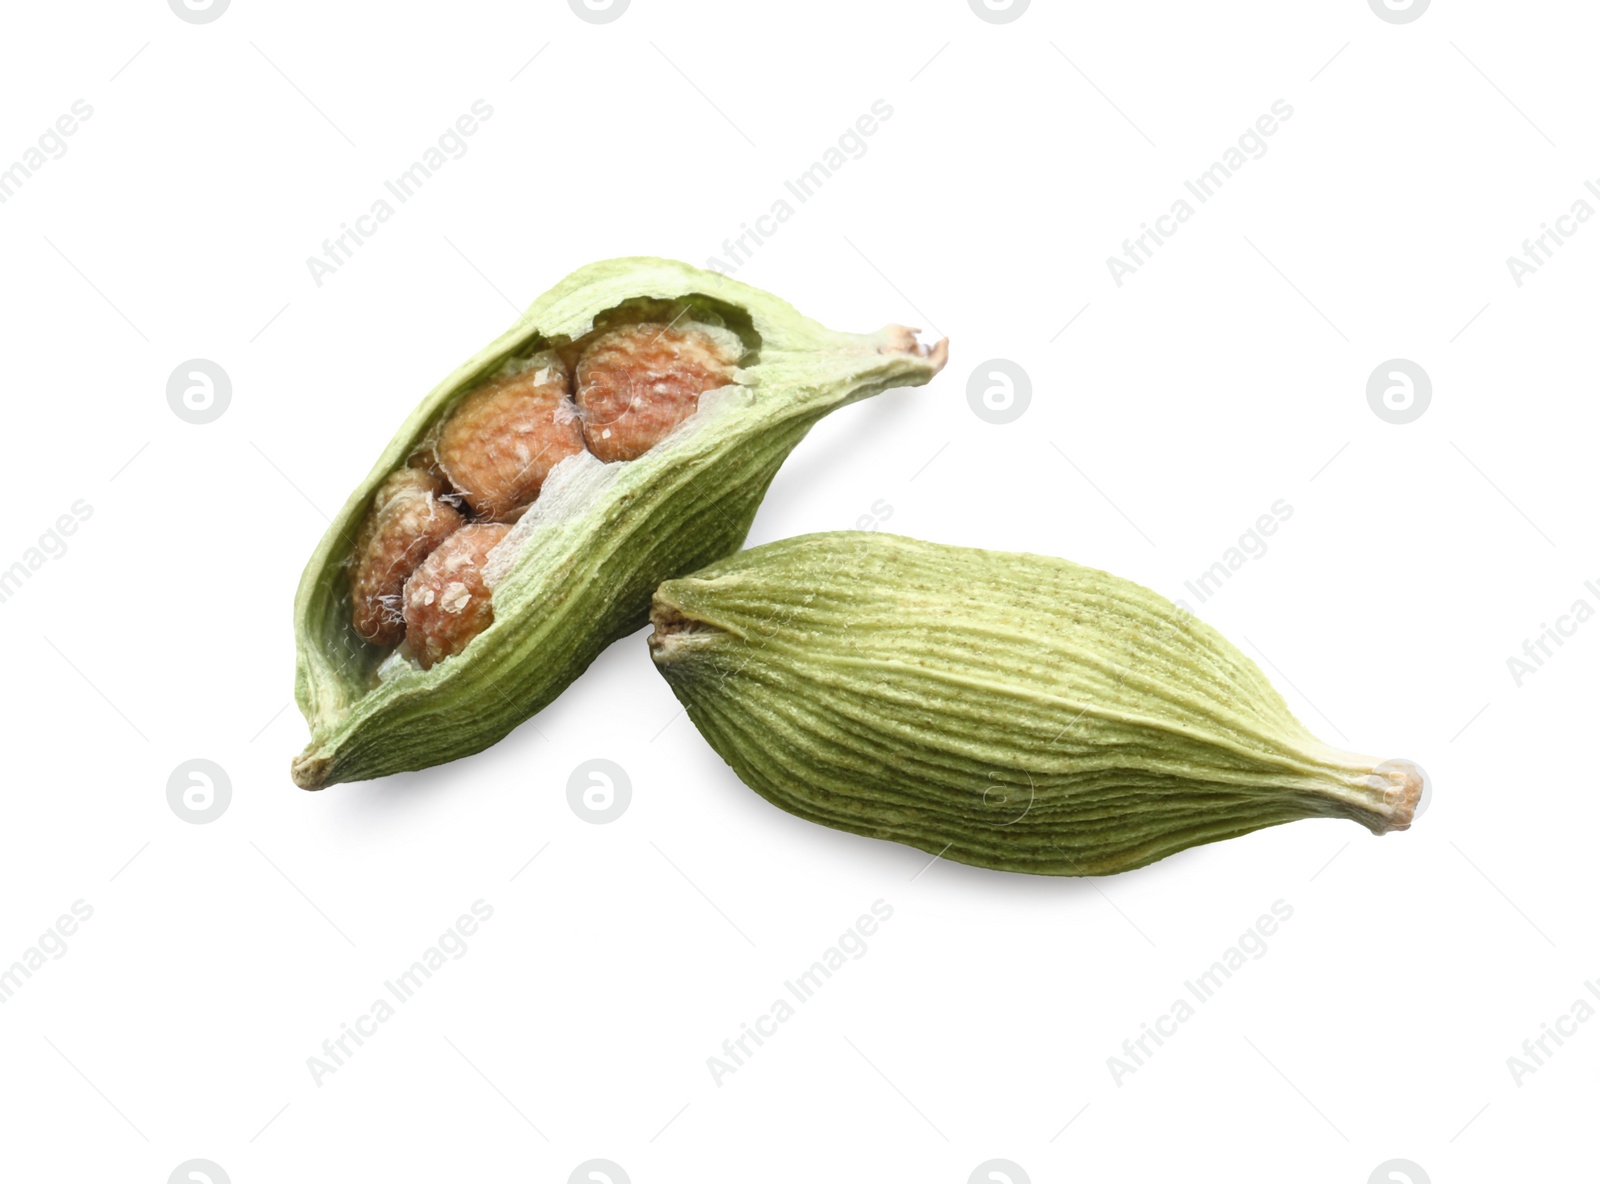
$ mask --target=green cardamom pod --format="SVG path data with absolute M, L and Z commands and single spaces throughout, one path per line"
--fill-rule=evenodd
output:
M 1116 576 L 1058 559 L 945 546 L 880 533 L 842 532 L 799 537 L 754 548 L 662 585 L 654 596 L 650 648 L 655 662 L 699 731 L 748 786 L 785 811 L 847 832 L 899 842 L 959 862 L 1002 870 L 1057 875 L 1103 875 L 1139 867 L 1187 848 L 1307 817 L 1347 817 L 1378 833 L 1409 827 L 1425 784 L 1420 768 L 1406 761 L 1380 761 L 1327 747 L 1298 722 L 1258 667 L 1215 630 L 1154 592 Z
M 738 549 L 775 472 L 813 424 L 829 411 L 893 387 L 925 383 L 944 366 L 947 345 L 920 346 L 913 331 L 896 325 L 866 336 L 830 331 L 772 295 L 720 275 L 671 261 L 636 257 L 597 263 L 573 273 L 532 305 L 515 325 L 436 387 L 402 425 L 335 518 L 306 567 L 296 598 L 297 701 L 311 729 L 310 743 L 291 765 L 294 782 L 308 789 L 426 767 L 481 751 L 548 704 L 613 641 L 645 624 L 654 587 Z

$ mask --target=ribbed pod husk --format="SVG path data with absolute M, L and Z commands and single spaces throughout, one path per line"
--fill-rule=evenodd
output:
M 1009 871 L 1092 876 L 1137 868 L 1185 848 L 1312 816 L 1348 817 L 1378 833 L 1408 827 L 1423 785 L 1420 770 L 1406 762 L 1380 762 L 1327 747 L 1299 723 L 1256 665 L 1211 627 L 1141 585 L 1064 560 L 944 546 L 881 533 L 841 532 L 795 538 L 748 550 L 656 590 L 650 646 L 657 665 L 705 738 L 751 788 L 790 813 L 853 833 L 894 840 L 952 860 Z
M 441 383 L 406 420 L 335 518 L 305 569 L 296 599 L 297 701 L 311 728 L 311 741 L 291 766 L 295 782 L 307 789 L 427 767 L 483 750 L 549 703 L 612 641 L 645 624 L 652 590 L 664 579 L 693 570 L 740 547 L 767 487 L 788 454 L 818 420 L 834 409 L 893 387 L 926 383 L 944 365 L 945 347 L 918 347 L 913 331 L 893 325 L 872 335 L 833 332 L 760 289 L 682 263 L 631 257 L 594 264 L 575 272 L 534 303 L 513 327 Z M 411 668 L 379 681 L 375 672 L 386 654 L 358 638 L 351 625 L 347 565 L 356 533 L 380 483 L 418 451 L 457 401 L 508 361 L 587 334 L 598 315 L 640 299 L 683 302 L 723 322 L 743 339 L 751 355 L 742 363 L 740 385 L 703 396 L 700 410 L 637 460 L 605 464 L 584 452 L 559 464 L 516 534 L 515 557 L 493 590 L 494 623 L 461 652 L 426 671 Z

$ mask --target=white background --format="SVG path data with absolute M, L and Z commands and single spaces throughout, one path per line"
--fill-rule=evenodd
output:
M 9 567 L 79 499 L 93 514 L 0 610 L 9 681 L 0 964 L 10 964 L 80 898 L 94 914 L 0 1009 L 7 1178 L 165 1182 L 178 1163 L 203 1156 L 236 1181 L 561 1180 L 603 1156 L 636 1181 L 965 1180 L 980 1162 L 1004 1157 L 1034 1181 L 1215 1179 L 1359 1184 L 1397 1157 L 1442 1182 L 1587 1178 L 1600 1026 L 1589 1022 L 1519 1085 L 1506 1062 L 1600 977 L 1591 925 L 1596 625 L 1586 624 L 1518 687 L 1506 659 L 1591 591 L 1596 224 L 1518 287 L 1504 262 L 1600 178 L 1593 133 L 1592 6 L 1439 1 L 1414 24 L 1388 24 L 1363 3 L 1045 4 L 993 25 L 959 1 L 787 6 L 639 0 L 614 24 L 587 24 L 559 0 L 419 6 L 242 1 L 200 26 L 151 1 L 9 7 L 0 109 L 0 169 L 82 98 L 94 114 L 0 209 L 10 486 L 0 558 Z M 1412 831 L 1378 840 L 1349 822 L 1302 821 L 1101 881 L 1034 879 L 973 870 L 794 820 L 745 790 L 681 715 L 638 635 L 615 645 L 559 701 L 490 752 L 428 773 L 304 794 L 287 777 L 306 730 L 292 705 L 291 595 L 331 514 L 418 398 L 572 268 L 609 255 L 658 254 L 704 264 L 881 98 L 894 115 L 737 273 L 841 330 L 901 321 L 951 336 L 951 365 L 935 383 L 841 411 L 812 433 L 777 477 L 750 541 L 853 526 L 882 501 L 888 529 L 941 541 L 1066 555 L 1181 597 L 1261 662 L 1297 713 L 1326 740 L 1425 765 L 1435 798 Z M 494 918 L 343 1067 L 316 1083 L 306 1063 L 477 899 Z M 894 916 L 744 1067 L 715 1085 L 706 1062 L 878 899 Z M 1281 98 L 1295 113 L 1219 194 L 1119 288 L 1105 263 Z M 481 98 L 494 116 L 343 268 L 317 286 L 305 263 Z M 1294 916 L 1144 1067 L 1117 1083 L 1106 1064 L 1279 899 Z M 621 820 L 592 826 L 567 805 L 568 774 L 598 756 L 627 770 L 634 798 Z M 1012 424 L 988 424 L 968 406 L 967 378 L 989 358 L 1012 359 L 1031 377 L 1032 403 Z M 167 376 L 196 356 L 227 370 L 233 401 L 213 424 L 186 424 L 167 407 Z M 1435 388 L 1422 418 L 1395 426 L 1367 405 L 1368 374 L 1396 356 L 1421 364 Z M 216 822 L 191 826 L 167 805 L 168 774 L 194 757 L 226 769 L 233 801 Z M 1280 498 L 1294 514 L 1204 605 L 1183 590 Z

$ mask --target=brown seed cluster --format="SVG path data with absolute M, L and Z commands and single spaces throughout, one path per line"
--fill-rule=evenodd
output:
M 424 669 L 460 651 L 493 622 L 492 593 L 483 579 L 487 556 L 539 495 L 551 470 L 562 460 L 586 449 L 603 462 L 632 460 L 644 454 L 697 409 L 701 394 L 732 383 L 743 344 L 727 329 L 685 320 L 665 320 L 601 329 L 563 349 L 539 352 L 462 397 L 440 426 L 432 443 L 431 468 L 408 468 L 393 474 L 380 488 L 355 544 L 351 582 L 353 627 L 364 640 L 383 646 L 405 645 Z

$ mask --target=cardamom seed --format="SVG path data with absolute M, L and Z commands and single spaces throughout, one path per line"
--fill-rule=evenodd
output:
M 584 440 L 567 389 L 568 369 L 554 351 L 545 351 L 515 365 L 506 376 L 491 380 L 464 398 L 442 425 L 435 449 L 438 469 L 475 514 L 494 521 L 514 521 L 535 500 L 554 465 L 584 450 Z
M 408 580 L 430 553 L 465 524 L 460 512 L 443 500 L 443 483 L 434 475 L 421 469 L 405 468 L 391 475 L 378 489 L 353 551 L 352 593 L 354 630 L 363 640 L 380 646 L 395 645 L 406 633 L 400 605 L 402 593 Z
M 1135 868 L 1188 848 L 1304 817 L 1348 817 L 1377 833 L 1408 828 L 1424 785 L 1421 771 L 1408 761 L 1383 762 L 1328 747 L 1300 724 L 1257 666 L 1212 628 L 1144 586 L 1063 560 L 939 545 L 881 533 L 842 532 L 799 537 L 755 548 L 660 586 L 653 600 L 650 647 L 655 663 L 703 736 L 748 786 L 785 811 L 829 826 L 987 868 L 1052 875 L 1103 875 Z
M 434 549 L 406 582 L 404 594 L 405 642 L 424 670 L 430 669 L 438 662 L 460 652 L 493 622 L 492 593 L 485 580 L 488 554 L 503 541 L 512 527 L 496 523 L 475 523 L 463 527 Z
M 708 326 L 673 327 L 641 323 L 603 332 L 584 352 L 578 368 L 575 402 L 582 416 L 584 440 L 591 452 L 603 461 L 630 460 L 641 455 L 694 410 L 699 392 L 728 384 L 741 351 L 738 340 L 731 333 Z
M 312 736 L 290 770 L 297 785 L 311 789 L 435 765 L 482 750 L 548 704 L 613 641 L 645 624 L 655 586 L 736 550 L 781 462 L 819 419 L 834 409 L 893 387 L 926 383 L 946 363 L 947 345 L 918 345 L 914 330 L 895 326 L 867 335 L 831 332 L 770 294 L 722 276 L 667 260 L 635 257 L 581 268 L 537 300 L 514 326 L 437 386 L 403 424 L 334 520 L 307 565 L 296 597 L 296 698 Z

